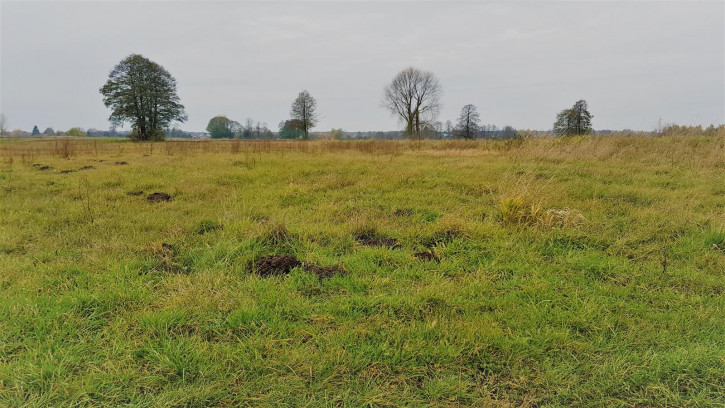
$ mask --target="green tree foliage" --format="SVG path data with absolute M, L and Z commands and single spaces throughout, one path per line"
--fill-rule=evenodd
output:
M 469 104 L 463 107 L 456 125 L 456 135 L 465 139 L 474 139 L 480 128 L 480 118 L 475 105 Z
M 335 140 L 341 140 L 343 136 L 343 132 L 342 128 L 338 129 L 334 129 L 334 127 L 330 132 L 330 139 Z
M 235 128 L 239 127 L 237 122 L 229 119 L 223 115 L 218 115 L 211 119 L 207 125 L 206 130 L 210 133 L 211 137 L 215 139 L 224 138 L 233 138 L 235 135 Z
M 296 139 L 304 137 L 303 125 L 301 121 L 296 119 L 293 119 L 285 121 L 279 123 L 279 137 L 282 139 Z
M 84 130 L 81 128 L 76 127 L 69 129 L 66 133 L 67 136 L 86 136 L 86 134 Z
M 182 130 L 179 127 L 175 126 L 174 127 L 166 132 L 166 137 L 171 138 L 191 138 L 191 134 Z
M 165 134 L 164 129 L 173 121 L 184 122 L 187 118 L 182 105 L 176 91 L 176 81 L 165 68 L 141 55 L 133 54 L 123 60 L 112 70 L 106 83 L 100 90 L 105 106 L 112 109 L 109 119 L 114 125 L 120 125 L 126 122 L 130 122 L 132 126 L 132 131 L 129 137 L 136 140 L 162 140 Z
M 316 100 L 304 89 L 293 102 L 290 113 L 292 119 L 297 120 L 301 130 L 302 130 L 304 139 L 309 139 L 309 129 L 313 128 L 317 123 Z
M 37 126 L 38 125 L 35 125 L 32 130 L 32 135 L 35 136 L 40 134 L 39 130 Z
M 45 135 L 55 135 L 55 130 L 53 128 L 49 127 L 45 129 L 43 133 Z
M 571 109 L 562 110 L 557 116 L 555 124 L 554 122 L 553 130 L 556 135 L 563 136 L 568 136 L 588 134 L 592 132 L 592 126 L 591 119 L 594 117 L 588 112 L 587 102 L 584 100 L 578 100 Z

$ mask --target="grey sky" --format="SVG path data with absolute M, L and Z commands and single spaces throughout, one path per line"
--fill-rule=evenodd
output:
M 557 113 L 582 98 L 588 101 L 596 129 L 653 129 L 660 117 L 666 122 L 695 125 L 725 122 L 725 2 L 335 2 L 70 2 L 1 2 L 0 110 L 6 114 L 10 128 L 31 129 L 33 125 L 66 130 L 74 126 L 108 129 L 107 112 L 98 90 L 115 64 L 131 53 L 139 53 L 164 66 L 178 80 L 178 91 L 190 120 L 181 126 L 184 130 L 203 131 L 210 118 L 219 113 L 242 122 L 248 117 L 267 123 L 273 129 L 288 116 L 291 102 L 303 88 L 317 98 L 320 122 L 316 130 L 390 130 L 402 128 L 380 105 L 382 89 L 399 70 L 410 65 L 436 73 L 444 90 L 439 121 L 455 120 L 463 104 L 477 104 L 483 123 L 549 130 Z

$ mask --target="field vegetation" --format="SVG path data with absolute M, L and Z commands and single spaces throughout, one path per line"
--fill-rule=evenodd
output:
M 183 407 L 230 406 L 627 406 L 723 406 L 725 395 L 725 134 L 708 137 L 592 137 L 497 141 L 171 141 L 152 143 L 86 139 L 0 140 L 0 407 L 84 406 Z

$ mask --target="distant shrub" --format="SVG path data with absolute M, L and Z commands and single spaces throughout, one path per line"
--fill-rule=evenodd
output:
M 86 136 L 86 134 L 84 130 L 81 128 L 76 127 L 69 129 L 66 133 L 67 136 L 75 136 L 79 137 Z

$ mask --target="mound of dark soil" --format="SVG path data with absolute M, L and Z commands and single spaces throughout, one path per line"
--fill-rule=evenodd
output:
M 421 260 L 426 261 L 434 261 L 438 262 L 439 260 L 435 254 L 431 251 L 422 251 L 424 252 L 420 252 L 413 254 L 414 257 Z
M 47 165 L 32 165 L 37 169 L 42 171 L 51 170 L 52 168 L 52 167 Z
M 95 169 L 95 167 L 93 166 L 88 165 L 84 166 L 78 169 L 81 170 L 88 170 Z
M 285 275 L 289 273 L 293 268 L 301 266 L 302 264 L 295 256 L 289 255 L 272 255 L 268 256 L 262 257 L 249 264 L 248 269 L 250 272 L 255 273 L 263 277 Z
M 117 161 L 113 164 L 116 165 L 128 165 L 128 162 L 122 161 Z
M 171 196 L 169 194 L 161 192 L 156 192 L 147 196 L 147 200 L 150 202 L 164 202 L 169 201 L 171 200 Z
M 66 169 L 67 170 L 62 170 L 58 172 L 61 174 L 66 174 L 74 172 L 74 170 Z
M 330 278 L 337 275 L 343 275 L 346 271 L 339 266 L 335 266 L 323 267 L 316 265 L 306 265 L 305 270 L 316 275 L 320 279 Z

